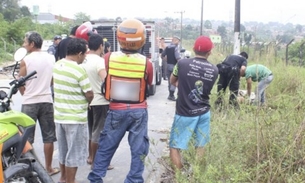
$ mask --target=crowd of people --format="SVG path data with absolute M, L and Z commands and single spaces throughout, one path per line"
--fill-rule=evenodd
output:
M 22 111 L 40 123 L 44 146 L 45 167 L 50 176 L 60 172 L 59 183 L 74 183 L 78 167 L 91 163 L 91 170 L 87 178 L 92 183 L 102 183 L 107 171 L 113 169 L 111 162 L 113 156 L 126 132 L 128 132 L 128 141 L 131 153 L 131 166 L 124 183 L 143 183 L 144 160 L 149 151 L 147 96 L 147 86 L 152 84 L 153 76 L 153 65 L 144 55 L 138 53 L 145 43 L 146 38 L 145 27 L 142 22 L 136 19 L 126 19 L 118 26 L 117 35 L 121 51 L 111 51 L 111 46 L 103 37 L 84 25 L 72 27 L 69 37 L 63 39 L 59 36 L 54 36 L 54 43 L 46 53 L 41 50 L 43 39 L 38 32 L 29 32 L 25 34 L 23 46 L 30 53 L 21 61 L 19 76 L 23 76 L 35 70 L 37 71 L 37 77 L 26 82 L 25 86 L 19 89 L 22 96 Z M 192 58 L 181 58 L 179 47 L 180 37 L 174 36 L 170 45 L 161 49 L 160 54 L 162 58 L 166 63 L 166 74 L 163 78 L 168 80 L 168 100 L 176 101 L 175 114 L 170 134 L 170 158 L 174 168 L 181 169 L 183 165 L 180 151 L 188 149 L 194 135 L 195 139 L 194 145 L 197 150 L 196 158 L 201 159 L 204 153 L 204 147 L 210 140 L 210 123 L 211 115 L 210 95 L 212 89 L 218 78 L 217 88 L 218 96 L 216 104 L 222 105 L 224 92 L 229 85 L 231 93 L 229 102 L 235 107 L 240 77 L 246 77 L 248 95 L 250 96 L 252 88 L 252 82 L 258 82 L 257 102 L 262 105 L 265 101 L 265 89 L 271 82 L 273 78 L 272 72 L 264 66 L 259 64 L 247 66 L 248 53 L 242 52 L 238 55 L 230 55 L 222 63 L 217 66 L 208 61 L 214 46 L 209 37 L 200 36 L 194 41 L 193 50 L 196 55 Z M 59 161 L 59 168 L 52 167 L 52 160 L 55 140 L 58 141 Z M 28 141 L 34 144 L 34 132 Z

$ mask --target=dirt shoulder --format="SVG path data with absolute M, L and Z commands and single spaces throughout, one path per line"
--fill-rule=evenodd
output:
M 0 79 L 13 79 L 12 72 L 13 66 L 12 69 L 8 70 L 10 69 L 5 69 L 9 66 L 12 66 L 17 62 L 13 61 L 6 61 L 8 62 L 1 63 L 0 66 Z

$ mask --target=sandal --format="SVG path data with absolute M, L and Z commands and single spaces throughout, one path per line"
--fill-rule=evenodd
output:
M 55 175 L 56 174 L 60 172 L 60 168 L 56 167 L 55 169 L 54 167 L 52 172 L 48 172 L 49 176 Z
M 110 165 L 109 165 L 107 169 L 107 170 L 111 170 L 115 168 L 114 167 Z

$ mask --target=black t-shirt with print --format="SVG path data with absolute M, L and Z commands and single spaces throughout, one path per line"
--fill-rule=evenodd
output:
M 240 55 L 229 55 L 223 62 L 224 64 L 228 66 L 234 67 L 238 66 L 236 67 L 241 68 L 241 66 L 247 66 L 247 59 Z
M 209 62 L 205 59 L 196 57 L 194 58 L 184 59 L 179 61 L 174 68 L 173 75 L 178 78 L 178 96 L 176 104 L 176 114 L 183 116 L 198 116 L 204 114 L 210 110 L 209 96 L 215 82 L 218 76 L 218 68 L 214 65 Z

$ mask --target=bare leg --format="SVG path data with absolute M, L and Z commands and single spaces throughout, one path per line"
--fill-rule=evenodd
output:
M 90 164 L 92 164 L 93 160 L 93 156 L 94 158 L 93 153 L 91 142 L 91 140 L 89 140 L 89 148 L 88 146 L 89 151 L 89 155 L 87 159 L 87 163 Z
M 93 168 L 93 164 L 96 152 L 98 148 L 98 143 L 91 142 L 90 146 L 91 148 L 91 155 L 92 159 L 91 157 L 92 162 L 92 166 Z
M 45 161 L 45 165 L 46 169 L 49 173 L 52 172 L 53 172 L 52 164 L 52 160 L 53 156 L 54 147 L 53 143 L 44 143 L 44 149 Z
M 61 173 L 60 177 L 59 182 L 65 182 L 66 180 L 66 175 L 65 168 L 66 168 L 64 164 L 60 164 L 59 162 Z
M 78 167 L 65 167 L 66 173 L 66 183 L 76 183 L 75 178 Z
M 181 155 L 178 149 L 172 148 L 170 148 L 170 157 L 172 162 L 175 167 L 175 168 L 180 169 L 182 169 L 183 166 L 181 160 Z

